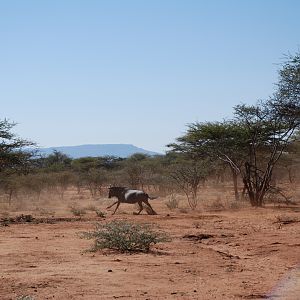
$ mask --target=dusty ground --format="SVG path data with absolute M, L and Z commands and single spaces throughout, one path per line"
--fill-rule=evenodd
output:
M 233 211 L 205 212 L 193 212 L 183 213 L 179 210 L 170 211 L 159 199 L 152 202 L 159 215 L 132 215 L 135 206 L 122 205 L 119 214 L 112 217 L 109 213 L 105 219 L 97 219 L 91 211 L 80 220 L 72 221 L 60 221 L 53 224 L 14 224 L 7 226 L 0 226 L 0 300 L 15 299 L 23 295 L 29 295 L 34 299 L 192 299 L 300 299 L 300 207 L 278 209 L 273 207 L 260 209 L 244 208 Z M 90 253 L 82 252 L 90 247 L 91 241 L 78 238 L 77 232 L 91 230 L 95 221 L 106 222 L 114 219 L 122 219 L 156 224 L 173 237 L 171 242 L 157 245 L 150 254 L 121 254 L 114 252 Z M 212 238 L 200 239 L 202 233 L 211 234 Z M 277 216 L 281 216 L 281 221 L 290 220 L 295 221 L 287 224 L 278 221 Z M 34 217 L 39 217 L 37 212 L 32 212 Z M 72 217 L 70 213 L 65 212 L 65 216 Z M 190 238 L 183 237 L 190 234 Z

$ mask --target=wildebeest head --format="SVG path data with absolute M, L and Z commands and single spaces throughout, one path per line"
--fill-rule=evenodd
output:
M 108 198 L 114 197 L 118 197 L 120 194 L 124 192 L 125 188 L 126 187 L 109 187 L 109 191 Z

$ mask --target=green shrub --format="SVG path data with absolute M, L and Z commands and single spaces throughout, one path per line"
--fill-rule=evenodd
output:
M 154 230 L 151 225 L 147 224 L 137 224 L 131 223 L 127 221 L 120 221 L 116 220 L 105 224 L 96 224 L 95 230 L 90 232 L 84 232 L 81 236 L 85 238 L 94 240 L 94 245 L 91 251 L 96 251 L 100 249 L 111 249 L 123 252 L 135 251 L 140 252 L 149 252 L 151 245 L 156 244 L 160 242 L 166 242 L 170 240 L 166 233 L 159 232 Z

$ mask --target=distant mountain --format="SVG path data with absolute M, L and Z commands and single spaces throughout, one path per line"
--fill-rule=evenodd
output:
M 70 146 L 66 146 L 43 148 L 38 149 L 41 154 L 47 155 L 52 154 L 54 150 L 61 152 L 73 158 L 89 157 L 108 156 L 113 156 L 125 158 L 130 156 L 136 153 L 141 153 L 146 154 L 151 156 L 161 154 L 155 152 L 146 150 L 135 146 L 131 144 L 96 144 L 92 145 L 86 145 Z

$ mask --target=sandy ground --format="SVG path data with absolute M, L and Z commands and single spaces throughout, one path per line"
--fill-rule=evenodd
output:
M 179 210 L 171 211 L 157 199 L 151 203 L 159 215 L 132 215 L 135 206 L 123 205 L 118 215 L 111 216 L 109 212 L 105 219 L 97 219 L 94 212 L 90 212 L 80 220 L 60 221 L 53 224 L 12 224 L 8 226 L 0 226 L 0 300 L 17 299 L 28 294 L 33 299 L 183 299 L 253 299 L 300 300 L 300 207 L 275 209 L 271 207 L 256 209 L 248 208 L 232 211 L 206 212 L 193 212 L 183 213 Z M 107 251 L 92 253 L 83 251 L 91 246 L 92 241 L 79 238 L 77 232 L 92 230 L 96 221 L 105 222 L 115 219 L 120 219 L 157 224 L 159 228 L 169 233 L 172 238 L 172 242 L 157 244 L 149 254 L 123 254 Z M 288 224 L 278 223 L 277 216 L 296 221 Z M 212 238 L 200 239 L 203 233 L 212 234 Z M 34 212 L 33 217 L 39 217 Z M 190 238 L 183 237 L 190 234 Z

